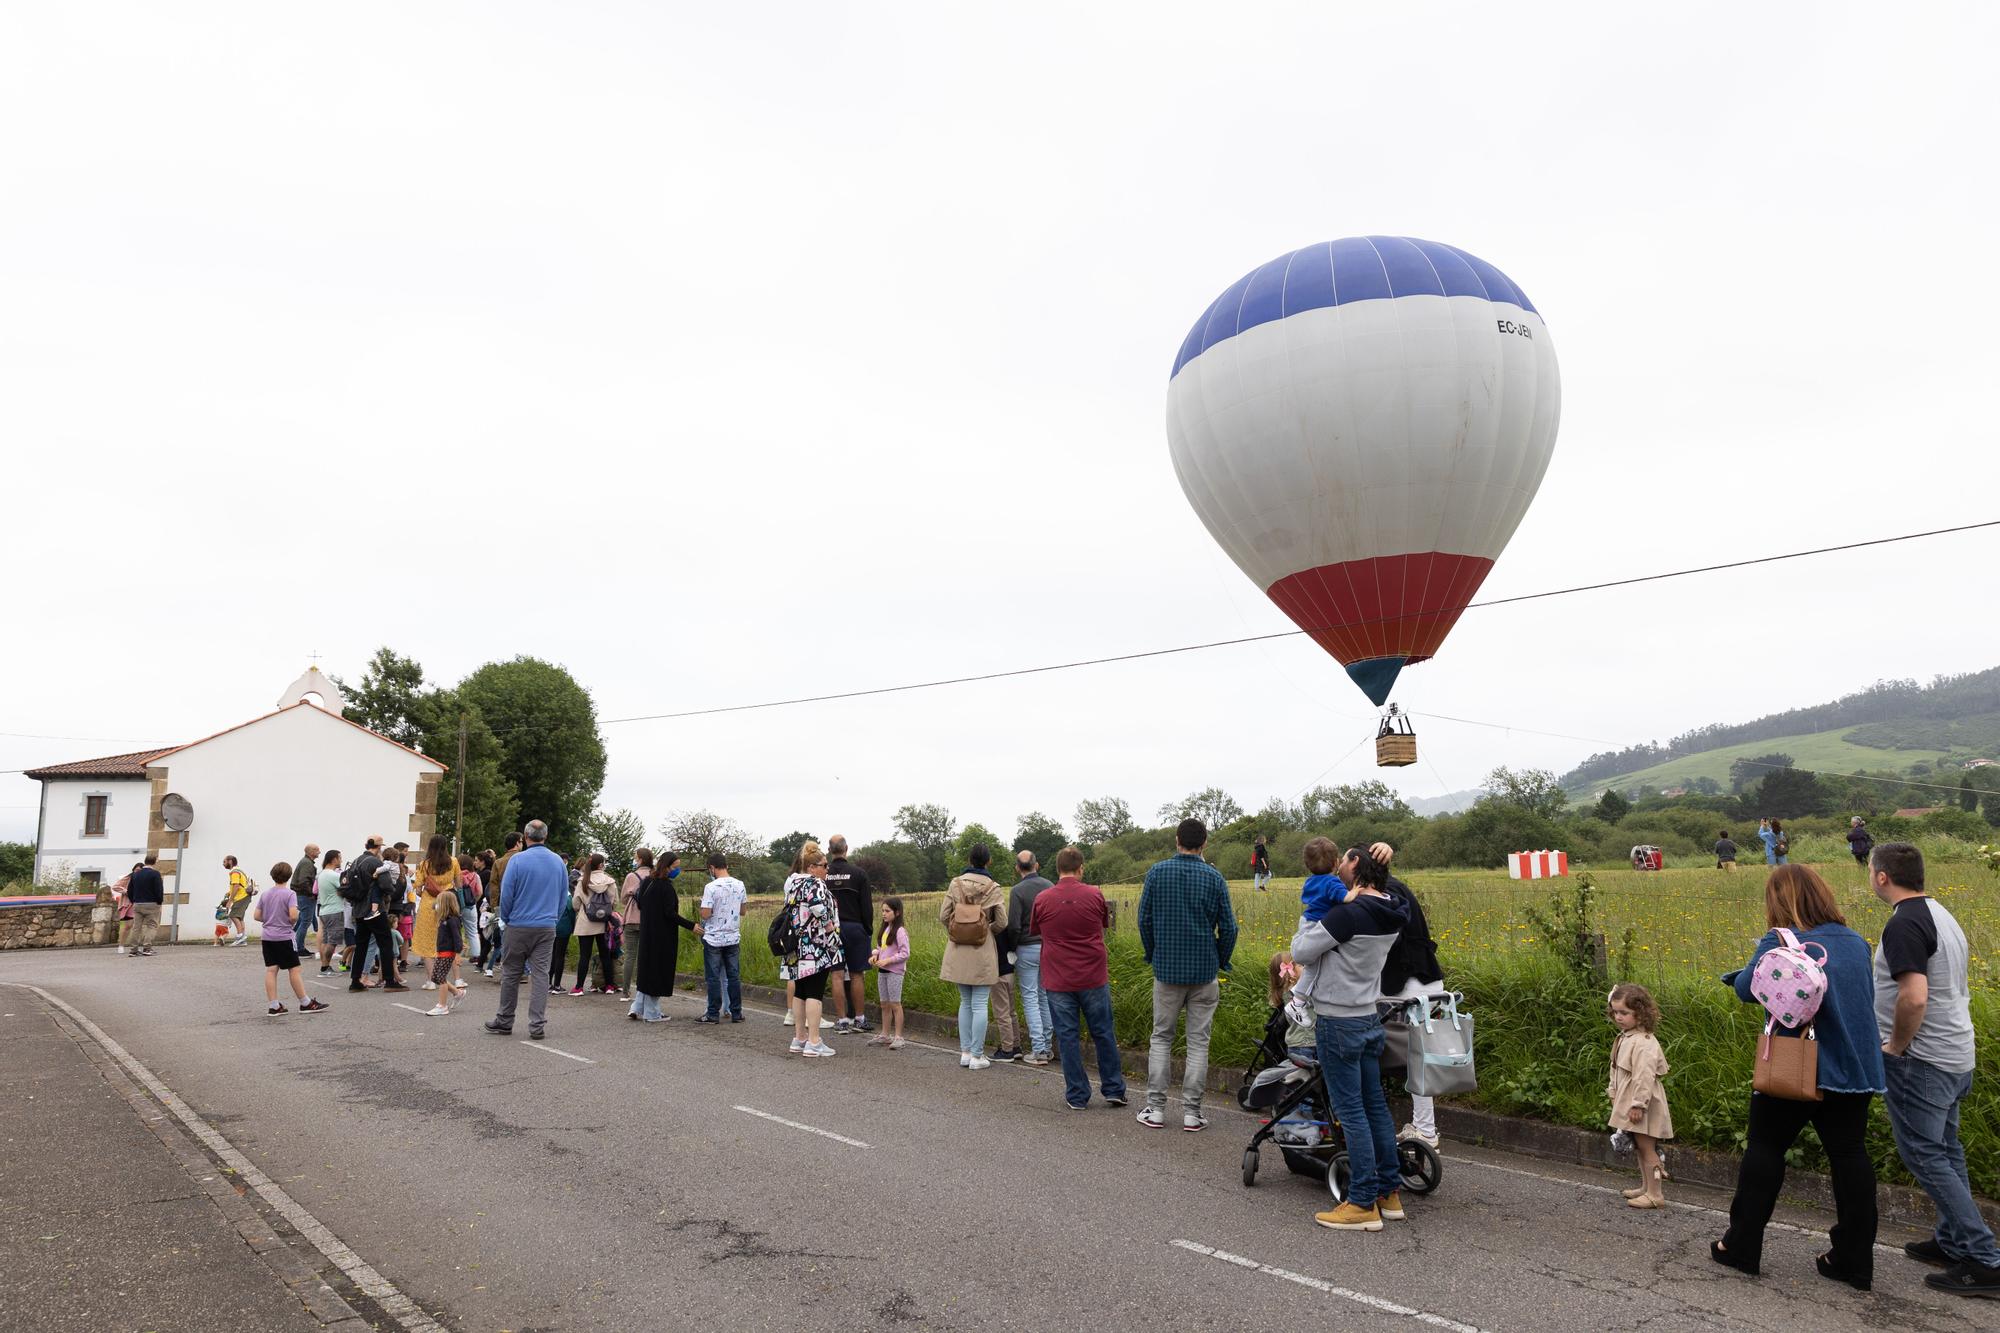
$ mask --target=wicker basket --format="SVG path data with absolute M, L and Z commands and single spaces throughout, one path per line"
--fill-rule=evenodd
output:
M 1378 766 L 1387 767 L 1411 766 L 1417 762 L 1416 738 L 1413 734 L 1394 732 L 1377 736 L 1376 749 Z

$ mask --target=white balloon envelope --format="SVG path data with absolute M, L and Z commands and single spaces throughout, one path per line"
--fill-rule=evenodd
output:
M 1313 245 L 1274 259 L 1230 286 L 1195 323 L 1173 364 L 1166 412 L 1170 452 L 1183 490 L 1210 533 L 1244 573 L 1336 659 L 1373 702 L 1383 704 L 1403 667 L 1432 657 L 1520 523 L 1548 466 L 1557 430 L 1561 392 L 1555 352 L 1539 313 L 1519 287 L 1491 265 L 1450 245 L 1373 235 Z

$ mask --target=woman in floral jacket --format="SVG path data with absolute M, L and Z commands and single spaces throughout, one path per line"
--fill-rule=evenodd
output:
M 818 1039 L 828 974 L 842 967 L 844 957 L 835 902 L 826 884 L 827 857 L 815 841 L 803 845 L 798 860 L 801 870 L 789 876 L 784 887 L 784 910 L 790 912 L 796 937 L 797 962 L 793 968 L 794 994 L 791 1005 L 794 1032 L 789 1051 L 811 1057 L 831 1058 L 836 1052 Z

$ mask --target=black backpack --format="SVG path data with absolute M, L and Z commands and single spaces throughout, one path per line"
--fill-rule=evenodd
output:
M 783 958 L 795 955 L 798 950 L 798 934 L 793 919 L 793 907 L 787 901 L 779 908 L 767 931 L 767 943 L 773 955 Z
M 359 872 L 360 857 L 356 862 L 347 866 L 341 871 L 338 883 L 338 894 L 343 901 L 358 906 L 366 902 L 368 894 L 368 882 Z

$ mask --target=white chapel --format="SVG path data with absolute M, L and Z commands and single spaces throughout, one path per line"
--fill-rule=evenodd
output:
M 226 883 L 222 857 L 233 854 L 259 884 L 267 884 L 274 861 L 294 862 L 308 843 L 354 857 L 370 834 L 421 849 L 435 827 L 439 785 L 446 765 L 342 717 L 343 696 L 314 665 L 279 697 L 275 710 L 215 734 L 178 746 L 44 766 L 24 774 L 42 784 L 34 872 L 37 883 L 73 875 L 87 885 L 116 881 L 151 849 L 160 852 L 158 868 L 168 881 L 170 905 L 162 914 L 163 925 L 178 916 L 180 939 L 205 938 Z M 160 806 L 169 792 L 181 796 L 193 807 L 183 864 L 177 864 L 180 834 L 167 829 Z

